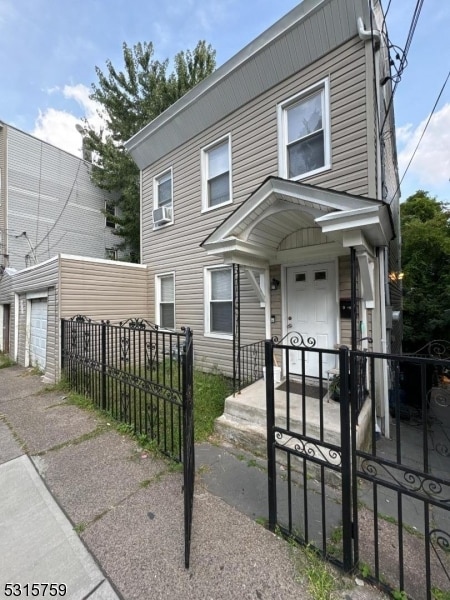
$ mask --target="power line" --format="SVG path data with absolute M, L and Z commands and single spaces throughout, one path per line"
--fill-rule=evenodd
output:
M 395 77 L 391 77 L 394 83 L 391 93 L 389 101 L 382 124 L 380 131 L 380 135 L 382 135 L 385 124 L 390 112 L 396 90 L 402 75 L 408 64 L 407 57 L 414 35 L 420 15 L 423 6 L 424 0 L 417 0 L 411 21 L 404 49 L 403 51 L 397 46 L 390 43 L 389 38 L 388 41 L 389 50 L 396 50 L 396 59 L 400 62 L 396 68 L 395 63 L 391 58 L 390 62 L 391 66 L 395 69 L 396 73 Z M 385 15 L 385 19 L 390 6 L 390 1 Z
M 413 152 L 407 165 L 400 181 L 391 201 L 391 204 L 394 199 L 398 191 L 409 168 L 415 156 L 421 142 L 427 129 L 433 115 L 434 114 L 440 99 L 443 93 L 447 83 L 450 77 L 450 71 L 449 71 L 442 86 L 437 98 L 435 102 L 432 110 L 428 118 L 424 128 L 416 146 Z

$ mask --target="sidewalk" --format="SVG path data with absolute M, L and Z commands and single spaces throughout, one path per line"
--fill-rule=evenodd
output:
M 255 522 L 254 518 L 266 516 L 266 472 L 251 467 L 226 447 L 202 443 L 196 450 L 197 481 L 195 494 L 190 569 L 184 569 L 184 547 L 182 473 L 168 462 L 143 452 L 133 440 L 121 434 L 96 413 L 70 405 L 60 391 L 45 391 L 39 377 L 20 367 L 15 366 L 0 370 L 0 570 L 0 598 L 5 598 L 5 583 L 33 584 L 46 582 L 67 585 L 67 599 L 101 599 L 148 600 L 169 598 L 173 600 L 280 599 L 309 599 L 306 582 L 299 564 L 302 554 Z M 366 600 L 385 598 L 369 586 L 353 587 L 336 593 L 336 598 Z

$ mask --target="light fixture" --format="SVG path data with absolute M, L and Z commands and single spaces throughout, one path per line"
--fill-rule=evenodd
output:
M 390 272 L 388 276 L 389 280 L 392 282 L 401 281 L 404 277 L 404 273 L 402 272 Z
M 271 290 L 275 290 L 279 289 L 280 283 L 280 281 L 274 278 L 272 278 L 271 281 Z

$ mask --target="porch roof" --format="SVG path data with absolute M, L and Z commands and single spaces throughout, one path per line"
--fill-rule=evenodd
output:
M 222 255 L 225 261 L 245 264 L 266 263 L 275 259 L 281 243 L 289 234 L 306 229 L 314 229 L 326 237 L 325 242 L 338 242 L 346 247 L 356 231 L 369 247 L 385 246 L 393 236 L 392 222 L 388 205 L 381 201 L 276 177 L 269 177 L 249 197 L 202 242 L 201 246 L 210 254 Z

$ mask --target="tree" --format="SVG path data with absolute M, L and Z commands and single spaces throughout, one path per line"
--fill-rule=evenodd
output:
M 100 105 L 99 111 L 105 121 L 105 130 L 97 131 L 86 122 L 85 146 L 87 151 L 95 153 L 97 166 L 92 170 L 92 179 L 100 188 L 113 192 L 112 202 L 117 206 L 115 232 L 121 239 L 116 246 L 127 252 L 131 261 L 138 263 L 140 244 L 139 170 L 124 148 L 123 143 L 160 114 L 189 90 L 215 70 L 215 50 L 204 41 L 199 41 L 194 50 L 181 51 L 174 58 L 174 70 L 168 75 L 169 60 L 162 62 L 154 59 L 153 43 L 139 43 L 132 47 L 123 44 L 124 69 L 118 72 L 109 59 L 106 63 L 106 73 L 96 66 L 98 84 L 92 84 L 91 98 Z
M 414 351 L 433 339 L 450 339 L 450 207 L 422 190 L 418 190 L 415 194 L 409 197 L 401 206 L 402 250 L 402 267 L 404 274 L 403 284 L 404 292 L 404 348 L 409 351 Z

